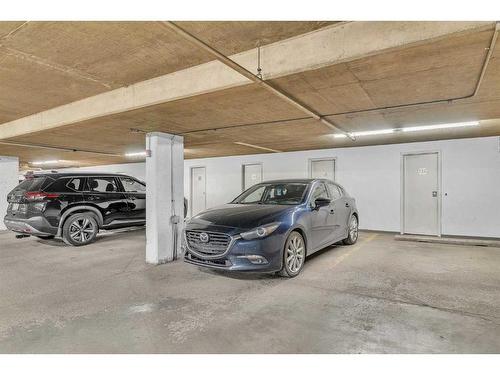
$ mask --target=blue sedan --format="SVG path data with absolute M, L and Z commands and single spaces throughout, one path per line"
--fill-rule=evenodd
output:
M 200 266 L 236 271 L 271 272 L 279 272 L 282 276 L 291 277 L 298 275 L 303 268 L 306 256 L 335 243 L 340 242 L 350 245 L 357 241 L 359 216 L 354 199 L 348 195 L 344 188 L 330 180 L 320 179 L 296 179 L 264 182 L 253 186 L 241 194 L 230 203 L 204 211 L 187 222 L 183 237 L 184 258 L 186 262 Z

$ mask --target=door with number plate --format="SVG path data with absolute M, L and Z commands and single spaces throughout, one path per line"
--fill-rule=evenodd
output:
M 429 235 L 440 235 L 439 224 L 440 191 L 439 182 L 439 155 L 436 151 L 431 153 L 424 153 L 403 155 L 403 223 L 402 233 Z

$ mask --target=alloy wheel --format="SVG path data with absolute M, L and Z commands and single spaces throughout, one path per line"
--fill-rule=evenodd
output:
M 349 227 L 349 236 L 352 242 L 354 242 L 357 240 L 358 236 L 358 222 L 356 217 L 354 216 L 352 216 Z
M 78 218 L 71 223 L 69 230 L 69 234 L 72 240 L 78 243 L 85 243 L 91 240 L 96 230 L 96 228 L 93 222 L 87 218 Z
M 286 249 L 286 260 L 287 266 L 290 272 L 294 273 L 298 272 L 301 268 L 303 264 L 305 256 L 305 245 L 303 240 L 301 236 L 297 233 L 292 233 L 290 240 Z

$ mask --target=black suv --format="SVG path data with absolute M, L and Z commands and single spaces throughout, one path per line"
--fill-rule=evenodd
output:
M 146 217 L 146 184 L 132 177 L 118 174 L 52 173 L 27 176 L 7 197 L 9 204 L 7 214 L 3 220 L 8 229 L 26 235 L 31 235 L 46 239 L 61 236 L 66 243 L 75 246 L 88 244 L 95 240 L 99 229 L 113 229 L 144 224 Z

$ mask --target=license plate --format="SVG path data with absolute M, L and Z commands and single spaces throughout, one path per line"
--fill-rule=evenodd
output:
M 12 206 L 12 211 L 18 211 L 19 209 L 19 203 L 13 203 Z

